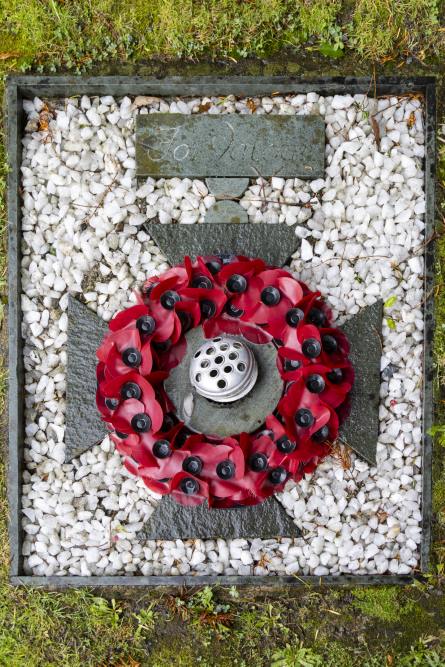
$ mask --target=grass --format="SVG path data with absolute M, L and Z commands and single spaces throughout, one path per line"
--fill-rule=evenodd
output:
M 107 599 L 89 591 L 48 592 L 8 586 L 7 512 L 4 465 L 0 467 L 0 667 L 74 667 L 81 666 L 156 667 L 236 666 L 243 667 L 354 667 L 438 667 L 445 664 L 445 604 L 443 599 L 445 568 L 445 470 L 440 459 L 436 460 L 434 506 L 437 519 L 434 574 L 416 587 L 364 589 L 349 591 L 303 589 L 292 594 L 285 590 L 273 598 L 262 592 L 203 588 L 195 594 L 185 591 L 174 596 L 157 593 L 130 595 L 125 591 L 113 591 Z M 441 72 L 439 64 L 445 53 L 445 33 L 440 24 L 445 4 L 435 0 L 183 0 L 0 0 L 0 97 L 8 71 L 58 72 L 62 70 L 79 73 L 112 68 L 114 63 L 143 66 L 150 58 L 161 58 L 160 70 L 177 57 L 192 65 L 197 73 L 238 67 L 237 72 L 303 72 L 306 65 L 316 77 L 333 71 L 370 74 L 388 64 L 400 74 Z M 436 307 L 437 321 L 435 342 L 438 395 L 445 378 L 445 238 L 439 224 Z M 0 114 L 0 329 L 6 304 L 5 201 L 6 163 L 3 120 Z M 445 189 L 445 143 L 441 146 L 438 178 Z M 435 438 L 445 443 L 445 414 L 439 414 Z M 0 414 L 4 407 L 6 373 L 0 367 Z M 245 65 L 244 58 L 263 58 Z
M 383 0 L 358 0 L 354 14 L 351 33 L 352 43 L 359 53 L 372 60 L 391 59 L 396 55 L 416 58 L 422 61 L 430 54 L 439 52 L 437 38 L 439 27 L 439 0 Z
M 337 0 L 204 0 L 200 3 L 193 0 L 132 0 L 26 0 L 0 0 L 0 68 L 4 71 L 12 67 L 25 70 L 31 67 L 53 71 L 61 67 L 78 71 L 115 59 L 141 59 L 155 56 L 194 59 L 202 57 L 239 59 L 249 56 L 271 56 L 285 47 L 295 51 L 320 48 L 329 55 L 340 55 L 349 49 L 361 57 L 373 59 L 416 57 L 421 60 L 444 53 L 444 36 L 439 27 L 439 0 L 358 0 L 354 2 Z

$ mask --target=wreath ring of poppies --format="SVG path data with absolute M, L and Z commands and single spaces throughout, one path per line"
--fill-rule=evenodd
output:
M 117 314 L 109 323 L 109 331 L 97 351 L 97 406 L 127 469 L 142 479 L 148 488 L 161 495 L 169 494 L 182 505 L 198 505 L 207 500 L 210 507 L 223 508 L 256 505 L 283 488 L 288 479 L 299 481 L 307 473 L 313 472 L 321 460 L 330 452 L 341 422 L 347 415 L 354 374 L 348 355 L 349 344 L 344 332 L 332 326 L 332 314 L 320 292 L 311 290 L 285 270 L 268 266 L 263 260 L 239 256 L 214 256 L 198 256 L 193 263 L 189 257 L 160 276 L 149 278 L 136 295 L 137 303 Z M 277 367 L 283 382 L 283 393 L 273 413 L 267 415 L 261 427 L 251 433 L 237 433 L 225 438 L 193 432 L 177 417 L 175 408 L 163 385 L 172 369 L 180 363 L 186 352 L 186 332 L 201 325 L 206 339 L 221 335 L 238 336 L 259 344 L 273 342 L 277 351 Z

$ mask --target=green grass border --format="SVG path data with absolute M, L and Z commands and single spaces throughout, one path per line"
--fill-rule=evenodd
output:
M 361 666 L 438 666 L 445 663 L 445 587 L 445 470 L 441 437 L 445 438 L 445 408 L 443 387 L 445 360 L 445 239 L 443 235 L 443 189 L 445 185 L 445 152 L 439 143 L 436 290 L 435 380 L 438 400 L 434 495 L 435 524 L 434 565 L 430 576 L 408 588 L 385 588 L 338 591 L 306 588 L 297 592 L 280 591 L 273 597 L 269 593 L 205 588 L 193 595 L 186 592 L 160 597 L 158 593 L 109 591 L 106 597 L 87 590 L 53 593 L 10 586 L 7 581 L 8 564 L 4 467 L 0 467 L 0 592 L 0 667 L 106 665 L 163 667 L 169 665 L 269 665 L 287 667 L 296 665 Z M 439 119 L 444 118 L 442 59 L 444 53 L 443 2 L 432 0 L 379 0 L 283 2 L 250 0 L 243 9 L 235 0 L 222 3 L 205 1 L 197 14 L 188 0 L 154 0 L 148 9 L 146 1 L 76 0 L 0 0 L 0 96 L 7 71 L 112 73 L 117 65 L 127 73 L 150 75 L 183 74 L 288 74 L 306 77 L 353 74 L 439 75 Z M 0 117 L 0 324 L 4 324 L 6 261 L 4 232 L 6 228 L 5 185 L 7 166 L 4 145 L 4 119 Z M 0 371 L 0 408 L 4 404 L 6 374 Z M 158 54 L 162 59 L 146 62 Z M 217 12 L 216 3 L 225 11 Z

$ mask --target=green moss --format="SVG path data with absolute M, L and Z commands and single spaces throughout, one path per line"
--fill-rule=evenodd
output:
M 196 667 L 196 658 L 190 646 L 177 646 L 176 644 L 172 646 L 163 645 L 155 649 L 151 657 L 151 663 L 152 667 L 170 667 L 175 664 L 179 667 Z M 204 661 L 200 660 L 199 664 L 205 667 L 208 663 Z
M 124 616 L 122 606 L 112 601 L 108 602 L 85 591 L 71 591 L 63 594 L 10 588 L 4 582 L 0 587 L 1 604 L 0 611 L 0 665 L 11 667 L 32 667 L 40 665 L 59 667 L 95 666 L 100 664 L 115 665 L 125 660 L 143 655 L 144 639 L 134 640 L 138 623 L 129 615 Z
M 413 613 L 416 604 L 412 600 L 402 601 L 400 589 L 393 587 L 379 587 L 371 589 L 367 588 L 353 590 L 353 594 L 355 599 L 353 606 L 360 610 L 364 614 L 388 623 L 397 622 L 404 616 Z
M 445 479 L 441 478 L 436 481 L 433 490 L 433 510 L 439 520 L 443 523 L 445 522 Z

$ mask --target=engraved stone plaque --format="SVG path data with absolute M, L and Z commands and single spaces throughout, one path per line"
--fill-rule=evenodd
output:
M 252 178 L 278 176 L 289 178 L 318 178 L 324 176 L 324 160 L 325 130 L 323 118 L 315 115 L 301 116 L 275 115 L 268 116 L 226 115 L 200 115 L 164 114 L 138 115 L 136 123 L 136 156 L 138 176 L 194 178 L 217 177 L 248 177 Z

